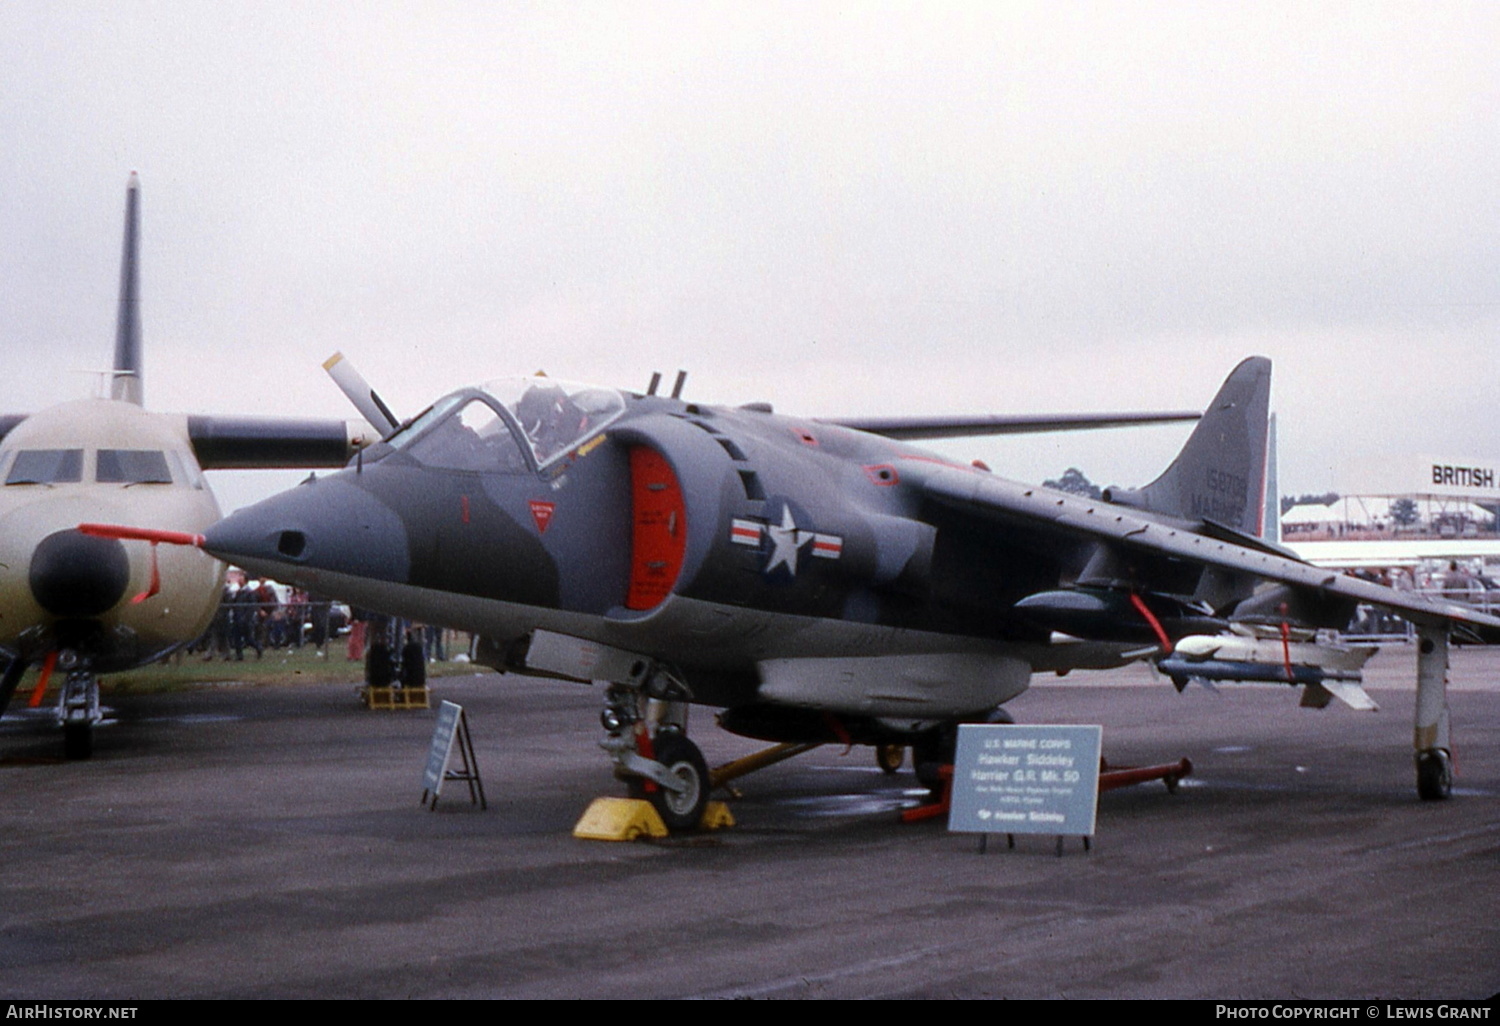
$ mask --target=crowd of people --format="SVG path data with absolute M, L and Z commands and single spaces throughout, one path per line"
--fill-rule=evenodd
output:
M 1444 564 L 1425 564 L 1413 569 L 1399 566 L 1387 569 L 1361 569 L 1350 571 L 1352 576 L 1401 591 L 1413 591 L 1432 597 L 1471 605 L 1482 612 L 1493 613 L 1500 604 L 1500 584 L 1484 573 L 1482 564 L 1477 570 L 1457 560 L 1451 560 Z M 1380 607 L 1361 605 L 1346 633 L 1357 635 L 1387 635 L 1408 633 L 1408 622 Z
M 447 661 L 448 640 L 443 629 L 348 607 L 296 587 L 281 587 L 269 581 L 250 579 L 240 570 L 230 570 L 226 577 L 219 607 L 207 631 L 187 651 L 200 654 L 205 662 L 215 659 L 244 661 L 247 648 L 260 660 L 268 650 L 298 650 L 305 646 L 315 647 L 318 657 L 327 658 L 330 642 L 343 635 L 348 660 L 365 660 L 370 649 L 380 645 L 386 653 L 399 653 L 401 658 L 411 658 L 419 649 L 423 661 Z

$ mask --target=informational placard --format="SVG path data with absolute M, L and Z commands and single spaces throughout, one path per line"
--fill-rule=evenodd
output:
M 450 758 L 462 709 L 459 705 L 445 700 L 441 702 L 423 777 L 424 801 L 429 794 L 435 799 L 440 794 L 445 772 Z
M 1092 837 L 1095 827 L 1102 732 L 1101 726 L 961 724 L 954 769 L 949 831 L 990 834 L 1032 833 Z
M 460 781 L 467 785 L 471 801 L 482 809 L 487 808 L 475 750 L 466 715 L 460 705 L 444 700 L 440 706 L 424 772 L 422 803 L 435 812 L 444 781 Z M 456 742 L 461 768 L 457 770 L 448 769 Z

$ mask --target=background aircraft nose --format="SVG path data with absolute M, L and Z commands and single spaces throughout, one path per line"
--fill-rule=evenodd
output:
M 101 615 L 118 603 L 128 586 L 130 571 L 129 560 L 120 540 L 86 536 L 73 529 L 53 532 L 40 542 L 33 553 L 29 575 L 29 586 L 38 604 L 54 615 L 64 617 L 87 617 Z

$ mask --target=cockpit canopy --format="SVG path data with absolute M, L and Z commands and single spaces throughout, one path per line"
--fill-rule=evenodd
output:
M 387 440 L 389 445 L 430 466 L 453 470 L 516 472 L 548 466 L 606 427 L 625 411 L 623 394 L 613 389 L 577 384 L 544 377 L 499 379 L 446 396 Z

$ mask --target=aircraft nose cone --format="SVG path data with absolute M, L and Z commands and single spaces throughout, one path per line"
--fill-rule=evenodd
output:
M 298 582 L 298 568 L 309 568 L 404 583 L 409 565 L 407 534 L 399 516 L 366 490 L 336 478 L 315 480 L 238 511 L 206 530 L 205 549 L 222 559 L 291 583 Z
M 87 536 L 71 529 L 52 533 L 40 542 L 33 553 L 29 575 L 29 586 L 38 604 L 54 615 L 64 617 L 88 617 L 100 615 L 115 606 L 124 594 L 129 582 L 130 566 L 124 547 L 119 540 Z

